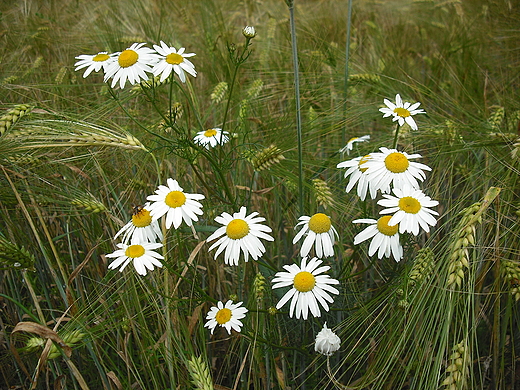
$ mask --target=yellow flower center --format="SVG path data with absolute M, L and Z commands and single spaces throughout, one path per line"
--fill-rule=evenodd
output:
M 183 62 L 184 60 L 184 58 L 180 55 L 176 53 L 171 53 L 166 56 L 166 62 L 169 64 L 173 65 L 177 65 Z
M 302 271 L 295 275 L 293 282 L 294 288 L 300 292 L 306 292 L 310 291 L 314 288 L 315 284 L 315 277 L 310 272 L 304 271 Z
M 172 191 L 166 195 L 165 201 L 166 205 L 172 208 L 176 208 L 181 206 L 185 204 L 186 200 L 186 197 L 184 193 L 180 191 Z
M 358 137 L 354 137 L 350 139 L 349 140 L 347 143 L 348 144 L 355 141 L 356 140 L 360 138 Z
M 396 107 L 393 111 L 395 113 L 399 116 L 405 118 L 410 116 L 410 111 L 404 108 L 400 107 Z
M 134 226 L 139 227 L 145 227 L 150 225 L 152 221 L 152 218 L 149 211 L 145 209 L 142 209 L 136 213 L 132 216 L 132 222 Z
M 217 323 L 221 325 L 226 323 L 230 320 L 232 316 L 232 312 L 231 310 L 227 308 L 222 308 L 224 309 L 220 309 L 215 316 L 215 321 L 216 319 Z
M 229 238 L 236 240 L 236 239 L 240 239 L 244 237 L 248 234 L 250 230 L 249 226 L 246 221 L 245 221 L 241 219 L 235 219 L 231 221 L 227 225 L 226 229 L 226 233 Z
M 398 230 L 398 224 L 397 224 L 393 226 L 389 226 L 388 223 L 392 216 L 382 216 L 377 222 L 377 228 L 381 233 L 386 235 L 388 236 L 392 236 L 396 234 Z
M 409 166 L 409 162 L 405 155 L 399 152 L 393 152 L 388 155 L 385 159 L 385 165 L 388 170 L 394 173 L 401 173 L 407 170 Z
M 216 135 L 217 135 L 217 130 L 213 129 L 209 129 L 205 131 L 204 134 L 205 137 L 212 137 Z
M 133 258 L 137 258 L 142 256 L 145 252 L 145 250 L 143 246 L 137 244 L 128 246 L 125 251 L 125 255 L 128 257 Z
M 104 53 L 100 53 L 98 54 L 92 58 L 93 61 L 98 62 L 103 62 L 109 59 L 110 58 L 109 55 L 108 55 Z
M 371 158 L 370 155 L 366 155 L 361 159 L 360 160 L 358 164 L 358 168 L 361 172 L 365 172 L 368 168 L 361 168 L 361 165 L 368 161 Z
M 313 215 L 310 219 L 308 223 L 309 229 L 318 234 L 323 233 L 325 233 L 329 231 L 331 227 L 331 222 L 330 218 L 326 215 L 322 213 L 318 213 Z
M 135 64 L 138 60 L 139 56 L 138 55 L 135 51 L 127 49 L 122 52 L 121 53 L 118 58 L 118 62 L 119 64 L 122 68 L 126 68 L 131 66 Z
M 419 212 L 421 208 L 421 206 L 420 202 L 416 199 L 412 197 L 404 197 L 399 200 L 399 201 L 398 205 L 400 209 L 406 212 L 406 213 L 415 214 Z

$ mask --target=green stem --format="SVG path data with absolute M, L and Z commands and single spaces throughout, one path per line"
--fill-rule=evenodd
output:
M 396 124 L 395 136 L 394 138 L 393 145 L 393 149 L 396 149 L 397 147 L 398 140 L 398 136 L 400 128 L 399 124 Z
M 345 71 L 345 75 L 343 97 L 343 117 L 345 120 L 345 125 L 342 129 L 342 141 L 341 145 L 346 145 L 346 127 L 347 105 L 348 88 L 349 72 L 349 56 L 350 52 L 351 30 L 352 8 L 352 4 L 353 0 L 349 0 L 348 5 L 347 30 L 346 44 Z
M 290 16 L 291 39 L 294 73 L 295 90 L 296 110 L 297 144 L 298 142 L 298 181 L 299 203 L 299 211 L 300 215 L 304 215 L 304 208 L 303 204 L 304 199 L 303 186 L 303 161 L 302 138 L 301 113 L 299 79 L 299 73 L 298 58 L 294 10 L 294 2 L 290 2 L 289 6 Z

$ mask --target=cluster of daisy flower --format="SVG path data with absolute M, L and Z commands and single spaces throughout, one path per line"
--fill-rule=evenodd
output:
M 185 48 L 176 49 L 161 41 L 159 45 L 153 45 L 153 50 L 145 45 L 145 43 L 135 43 L 121 52 L 112 53 L 104 52 L 100 52 L 94 55 L 81 55 L 76 57 L 78 60 L 75 64 L 77 70 L 86 68 L 83 77 L 85 78 L 93 72 L 98 72 L 102 69 L 104 73 L 104 81 L 112 80 L 111 87 L 114 88 L 118 82 L 121 89 L 123 89 L 127 81 L 133 85 L 149 79 L 148 74 L 153 74 L 153 76 L 160 77 L 160 82 L 166 80 L 174 71 L 182 82 L 186 82 L 185 71 L 196 78 L 196 72 L 194 66 L 188 59 L 196 54 L 192 53 L 185 53 Z
M 194 230 L 193 224 L 203 214 L 201 201 L 205 195 L 186 193 L 176 180 L 169 178 L 166 185 L 159 185 L 154 194 L 147 197 L 148 202 L 135 208 L 131 220 L 118 231 L 113 239 L 120 239 L 116 250 L 105 257 L 115 259 L 107 268 L 123 271 L 131 262 L 139 275 L 144 276 L 156 267 L 162 267 L 163 255 L 158 252 L 163 246 L 163 229 L 178 228 L 184 223 Z M 301 228 L 294 238 L 293 245 L 302 240 L 300 254 L 302 258 L 300 264 L 283 265 L 285 272 L 278 272 L 273 279 L 273 289 L 290 287 L 276 306 L 277 311 L 290 301 L 289 316 L 306 320 L 310 314 L 315 317 L 321 317 L 320 307 L 327 311 L 333 300 L 331 294 L 340 294 L 334 286 L 340 283 L 325 273 L 331 268 L 323 265 L 323 258 L 334 256 L 334 243 L 338 235 L 336 230 L 332 225 L 330 217 L 321 212 L 310 216 L 301 216 L 296 227 Z M 177 74 L 182 83 L 186 82 L 186 72 L 196 78 L 195 66 L 187 59 L 196 54 L 185 52 L 184 48 L 177 49 L 162 42 L 151 49 L 143 43 L 135 43 L 121 52 L 114 53 L 102 52 L 92 55 L 81 55 L 77 57 L 76 70 L 85 69 L 83 76 L 87 77 L 93 72 L 104 71 L 104 82 L 111 82 L 110 88 L 118 86 L 123 89 L 128 81 L 132 85 L 147 81 L 150 73 L 161 83 Z M 205 241 L 213 242 L 208 251 L 215 250 L 214 259 L 222 254 L 226 265 L 237 266 L 242 257 L 246 263 L 249 259 L 257 260 L 266 252 L 263 241 L 272 241 L 271 228 L 263 223 L 265 219 L 256 212 L 248 213 L 246 207 L 241 207 L 238 212 L 231 214 L 224 212 L 214 220 L 220 225 Z M 205 326 L 213 333 L 217 326 L 224 327 L 230 334 L 232 329 L 239 332 L 243 325 L 241 321 L 249 310 L 241 304 L 229 300 L 225 303 L 220 301 L 207 313 Z M 194 142 L 208 149 L 229 141 L 229 133 L 218 127 L 196 133 Z M 316 351 L 328 356 L 340 347 L 340 339 L 325 325 L 316 338 Z M 256 35 L 254 28 L 248 26 L 242 31 L 248 41 Z M 312 249 L 315 257 L 309 256 Z
M 409 154 L 394 148 L 381 147 L 378 152 L 372 153 L 339 163 L 337 168 L 346 168 L 344 178 L 350 178 L 345 191 L 350 192 L 357 184 L 357 195 L 364 201 L 369 193 L 371 198 L 375 200 L 380 190 L 383 198 L 376 203 L 385 208 L 379 212 L 383 215 L 378 220 L 366 218 L 354 220 L 353 223 L 366 223 L 370 225 L 353 238 L 356 245 L 372 238 L 368 253 L 370 257 L 377 252 L 378 258 L 392 256 L 398 262 L 403 256 L 403 248 L 400 242 L 400 234 L 409 233 L 417 236 L 421 229 L 428 233 L 431 226 L 435 226 L 438 213 L 430 208 L 438 205 L 438 201 L 433 200 L 420 189 L 420 183 L 424 181 L 426 177 L 425 171 L 432 171 L 427 165 L 412 160 L 421 158 L 421 154 Z M 383 100 L 387 107 L 379 109 L 385 118 L 391 116 L 393 121 L 398 122 L 398 126 L 408 125 L 414 130 L 419 129 L 412 116 L 425 113 L 423 109 L 418 109 L 420 103 L 411 104 L 402 100 L 398 93 L 395 104 L 387 99 Z M 346 145 L 346 151 L 352 150 L 352 144 Z M 360 142 L 361 137 L 352 139 L 353 142 Z
M 163 83 L 168 78 L 176 73 L 181 82 L 186 83 L 186 72 L 195 78 L 197 74 L 193 63 L 188 58 L 195 56 L 195 53 L 186 53 L 184 47 L 177 49 L 161 41 L 159 45 L 153 45 L 153 50 L 142 43 L 135 43 L 121 52 L 112 53 L 102 52 L 92 55 L 80 55 L 76 57 L 75 71 L 85 69 L 83 75 L 84 79 L 93 72 L 104 71 L 104 82 L 111 80 L 112 89 L 119 83 L 119 87 L 123 90 L 127 81 L 132 85 L 149 80 L 148 73 L 159 79 L 159 83 Z M 198 132 L 193 141 L 208 149 L 219 144 L 223 144 L 229 141 L 229 133 L 219 128 L 214 128 Z

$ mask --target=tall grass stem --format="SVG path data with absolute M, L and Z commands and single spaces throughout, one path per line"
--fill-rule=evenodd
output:
M 288 4 L 290 15 L 291 42 L 293 62 L 295 90 L 296 114 L 297 141 L 298 145 L 298 193 L 299 197 L 298 201 L 299 211 L 300 215 L 304 215 L 304 208 L 303 203 L 304 199 L 303 186 L 303 159 L 302 136 L 301 111 L 299 80 L 299 71 L 298 56 L 295 21 L 294 10 L 294 0 Z

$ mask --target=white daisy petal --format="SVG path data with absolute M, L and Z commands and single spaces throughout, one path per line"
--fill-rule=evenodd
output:
M 409 186 L 406 186 L 401 189 L 395 188 L 393 191 L 396 196 L 388 195 L 385 196 L 386 199 L 378 201 L 378 204 L 386 208 L 379 213 L 384 214 L 395 213 L 390 220 L 388 225 L 399 224 L 399 233 L 408 232 L 418 236 L 420 225 L 427 233 L 429 230 L 429 226 L 435 226 L 436 220 L 431 214 L 438 215 L 434 210 L 430 210 L 427 205 L 436 206 L 438 202 L 425 195 L 421 190 L 415 189 Z
M 260 239 L 271 241 L 275 239 L 266 233 L 272 230 L 267 226 L 258 223 L 266 219 L 260 217 L 255 218 L 258 213 L 254 212 L 247 216 L 247 208 L 241 207 L 240 211 L 232 215 L 224 213 L 214 219 L 215 221 L 224 225 L 216 230 L 213 234 L 208 237 L 208 242 L 219 238 L 217 242 L 213 243 L 209 249 L 210 251 L 215 248 L 218 248 L 214 257 L 216 258 L 221 252 L 225 250 L 224 260 L 226 264 L 233 265 L 238 265 L 241 252 L 247 262 L 250 256 L 256 261 L 264 254 L 266 250 Z
M 330 285 L 340 283 L 336 279 L 332 279 L 327 275 L 317 275 L 329 269 L 327 266 L 319 267 L 321 261 L 316 258 L 311 259 L 307 265 L 307 258 L 303 257 L 300 266 L 294 264 L 290 266 L 283 266 L 287 272 L 280 272 L 276 273 L 273 281 L 273 289 L 292 286 L 290 290 L 282 297 L 276 306 L 277 310 L 281 308 L 290 300 L 289 315 L 291 317 L 295 315 L 298 320 L 301 316 L 306 321 L 310 310 L 310 314 L 315 317 L 321 317 L 320 304 L 326 312 L 330 309 L 327 302 L 333 303 L 333 299 L 328 293 L 339 294 L 339 291 Z
M 425 114 L 425 111 L 422 109 L 417 109 L 421 103 L 417 102 L 413 104 L 407 102 L 403 103 L 402 99 L 398 93 L 395 98 L 396 103 L 395 104 L 388 100 L 389 99 L 384 99 L 384 104 L 388 107 L 379 109 L 379 111 L 383 113 L 383 118 L 390 116 L 392 116 L 392 121 L 398 121 L 400 127 L 406 122 L 414 131 L 418 129 L 417 125 L 415 121 L 412 117 L 417 114 Z
M 207 321 L 204 326 L 208 328 L 212 335 L 217 325 L 218 325 L 226 329 L 229 335 L 232 329 L 240 333 L 243 322 L 239 319 L 243 319 L 248 311 L 248 309 L 244 307 L 240 307 L 243 302 L 239 302 L 234 305 L 231 300 L 228 300 L 225 305 L 220 300 L 215 307 L 211 308 L 206 317 Z
M 371 224 L 355 237 L 354 244 L 357 245 L 366 240 L 372 239 L 369 248 L 368 255 L 371 256 L 377 252 L 380 259 L 384 254 L 387 258 L 391 253 L 396 261 L 399 261 L 402 257 L 402 248 L 399 239 L 399 231 L 400 225 L 395 225 L 391 226 L 389 223 L 393 216 L 385 215 L 378 220 L 372 219 L 364 219 L 354 220 L 353 223 L 367 223 Z M 395 248 L 401 248 L 398 250 Z
M 109 269 L 120 268 L 121 273 L 126 266 L 132 261 L 137 272 L 141 275 L 146 275 L 147 269 L 152 270 L 156 267 L 162 267 L 162 263 L 157 259 L 163 259 L 164 257 L 160 254 L 152 250 L 162 247 L 162 243 L 134 243 L 130 245 L 122 243 L 117 245 L 120 249 L 110 254 L 104 255 L 108 258 L 112 258 L 116 257 L 117 259 L 108 266 Z
M 119 80 L 120 88 L 124 89 L 127 79 L 132 85 L 143 80 L 148 80 L 147 73 L 152 73 L 152 68 L 157 62 L 159 57 L 155 51 L 149 48 L 144 46 L 144 43 L 135 43 L 122 52 L 117 54 L 113 61 L 106 67 L 104 81 L 106 82 L 112 78 L 112 88 L 114 88 Z
M 317 213 L 310 217 L 308 216 L 303 216 L 298 219 L 302 220 L 295 227 L 302 226 L 302 227 L 293 240 L 293 245 L 302 238 L 305 237 L 299 254 L 303 257 L 307 257 L 314 244 L 316 256 L 319 258 L 334 256 L 334 250 L 333 246 L 337 233 L 331 223 L 330 217 L 322 213 Z
M 184 193 L 176 180 L 169 178 L 167 180 L 168 186 L 160 185 L 153 195 L 148 196 L 147 199 L 154 202 L 148 208 L 153 219 L 156 220 L 166 215 L 166 227 L 169 228 L 173 225 L 175 229 L 179 228 L 183 221 L 190 227 L 193 221 L 198 221 L 197 215 L 202 215 L 202 204 L 192 199 L 204 199 L 204 195 Z

